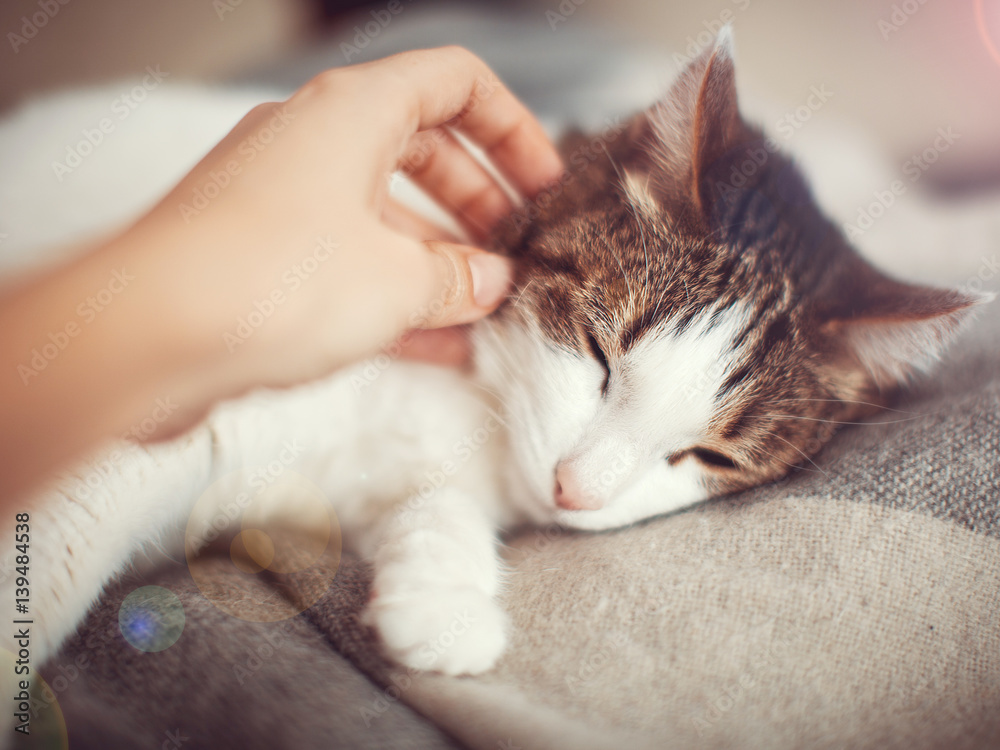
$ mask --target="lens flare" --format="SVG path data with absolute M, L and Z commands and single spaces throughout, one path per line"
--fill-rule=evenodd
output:
M 274 542 L 266 532 L 258 529 L 244 529 L 234 539 L 230 547 L 230 554 L 234 565 L 244 573 L 258 573 L 268 568 L 274 560 L 275 552 Z
M 276 622 L 295 616 L 314 604 L 326 591 L 339 566 L 341 551 L 341 530 L 336 513 L 320 488 L 304 476 L 279 463 L 266 466 L 239 470 L 218 479 L 200 497 L 189 518 L 185 539 L 185 551 L 190 574 L 204 596 L 222 611 L 244 620 L 260 622 Z M 248 607 L 249 600 L 261 593 L 266 600 Z
M 986 15 L 984 7 L 985 0 L 976 0 L 975 5 L 975 10 L 977 26 L 980 34 L 987 49 L 997 64 L 1000 65 L 1000 51 L 990 32 L 986 19 Z M 992 20 L 996 21 L 999 14 L 994 7 L 993 12 Z
M 11 740 L 11 747 L 19 746 L 49 750 L 69 750 L 67 726 L 59 703 L 59 696 L 71 687 L 73 681 L 63 673 L 58 673 L 49 684 L 36 670 L 29 668 L 26 675 L 15 671 L 18 657 L 6 649 L 0 648 L 0 668 L 5 676 L 10 675 L 9 686 L 6 677 L 1 683 L 11 691 L 8 697 L 12 699 L 13 725 L 8 731 L 15 735 L 21 733 L 15 729 L 26 722 L 29 733 L 20 738 L 24 743 Z M 78 672 L 67 670 L 68 674 L 74 675 L 73 680 L 77 679 Z M 51 669 L 50 674 L 57 673 Z
M 162 651 L 176 643 L 183 631 L 186 619 L 183 606 L 177 596 L 166 588 L 155 586 L 144 586 L 133 591 L 123 600 L 119 612 L 119 626 L 123 636 L 134 648 L 151 653 Z

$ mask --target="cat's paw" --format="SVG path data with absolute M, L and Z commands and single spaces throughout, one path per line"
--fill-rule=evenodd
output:
M 439 672 L 450 675 L 479 674 L 492 668 L 505 648 L 507 617 L 498 605 L 485 593 L 475 588 L 443 588 L 395 594 L 383 594 L 375 597 L 365 612 L 365 621 L 378 632 L 387 655 L 399 664 L 421 670 Z

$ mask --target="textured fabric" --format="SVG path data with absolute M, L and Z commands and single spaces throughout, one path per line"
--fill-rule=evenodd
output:
M 178 593 L 188 616 L 185 632 L 177 644 L 158 654 L 143 654 L 127 645 L 116 627 L 121 598 L 141 583 L 129 578 L 111 588 L 85 625 L 45 672 L 50 678 L 84 652 L 93 662 L 60 698 L 71 730 L 79 725 L 81 738 L 104 732 L 130 733 L 142 747 L 174 727 L 193 738 L 189 747 L 449 747 L 454 740 L 474 748 L 651 747 L 839 748 L 986 748 L 1000 746 L 1000 567 L 997 420 L 1000 413 L 1000 328 L 995 317 L 982 319 L 934 378 L 917 384 L 913 395 L 877 423 L 846 428 L 809 468 L 780 483 L 616 532 L 589 534 L 550 529 L 525 531 L 508 540 L 505 555 L 512 570 L 505 603 L 512 616 L 511 647 L 496 670 L 482 677 L 458 679 L 398 672 L 384 662 L 359 616 L 368 596 L 370 569 L 349 556 L 317 566 L 280 589 L 228 579 L 220 563 L 217 583 L 245 607 L 244 616 L 301 599 L 318 602 L 285 625 L 252 623 L 220 613 L 199 594 L 183 569 L 160 570 L 149 580 Z M 286 642 L 241 685 L 234 670 L 278 627 L 290 627 Z
M 456 746 L 441 732 L 398 701 L 380 700 L 382 692 L 347 661 L 325 636 L 337 633 L 338 621 L 329 617 L 329 627 L 318 629 L 312 623 L 323 607 L 303 616 L 263 579 L 249 584 L 220 559 L 206 561 L 208 579 L 225 592 L 232 614 L 222 612 L 202 595 L 183 566 L 160 570 L 143 580 L 127 576 L 108 589 L 83 626 L 42 673 L 57 690 L 72 747 L 119 748 L 167 747 L 171 738 L 186 737 L 179 746 L 209 750 L 228 748 L 413 748 L 442 749 Z M 145 653 L 128 644 L 118 624 L 122 600 L 139 586 L 152 584 L 165 587 L 178 596 L 185 614 L 184 629 L 176 643 L 159 652 Z M 366 567 L 347 561 L 330 593 L 358 608 L 365 601 L 368 577 Z M 58 677 L 74 665 L 79 675 L 60 691 Z M 361 711 L 369 707 L 377 718 L 373 719 Z

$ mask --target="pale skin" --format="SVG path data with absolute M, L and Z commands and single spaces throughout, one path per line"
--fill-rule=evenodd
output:
M 561 174 L 562 162 L 537 121 L 477 57 L 459 48 L 410 52 L 372 63 L 329 71 L 314 78 L 285 102 L 263 104 L 251 111 L 166 198 L 135 224 L 59 269 L 34 279 L 0 298 L 0 441 L 0 505 L 15 505 L 57 468 L 150 417 L 160 398 L 178 406 L 148 437 L 162 440 L 193 426 L 216 402 L 261 386 L 290 386 L 312 380 L 374 353 L 412 328 L 435 329 L 412 339 L 411 350 L 443 349 L 445 359 L 456 359 L 455 340 L 440 335 L 440 329 L 471 322 L 493 311 L 506 294 L 510 272 L 505 260 L 450 238 L 388 199 L 389 176 L 399 167 L 459 221 L 475 243 L 513 208 L 498 183 L 449 134 L 456 129 L 480 146 L 518 193 L 531 197 Z M 272 313 L 239 342 L 226 337 L 278 288 L 282 294 Z M 195 215 L 181 207 L 192 204 L 192 195 L 228 171 L 232 179 Z M 25 373 L 34 351 L 50 343 L 61 331 L 66 345 L 35 375 Z M 113 299 L 82 323 L 77 307 L 110 286 Z M 302 281 L 294 289 L 283 279 L 290 272 Z

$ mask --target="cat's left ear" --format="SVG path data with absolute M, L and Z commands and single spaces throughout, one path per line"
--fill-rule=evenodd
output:
M 942 289 L 908 284 L 889 278 L 856 256 L 846 273 L 840 274 L 835 290 L 836 300 L 820 312 L 822 334 L 834 345 L 838 364 L 845 369 L 859 369 L 870 377 L 878 388 L 885 390 L 903 383 L 915 372 L 929 370 L 977 312 L 979 306 L 992 300 L 996 295 L 962 290 Z
M 751 141 L 760 139 L 761 135 L 745 123 L 739 111 L 735 81 L 735 69 L 732 28 L 726 25 L 719 33 L 714 44 L 691 62 L 679 76 L 666 97 L 641 116 L 648 150 L 654 164 L 654 181 L 667 201 L 693 203 L 699 216 L 710 218 L 712 198 L 711 175 L 723 167 L 727 156 Z

